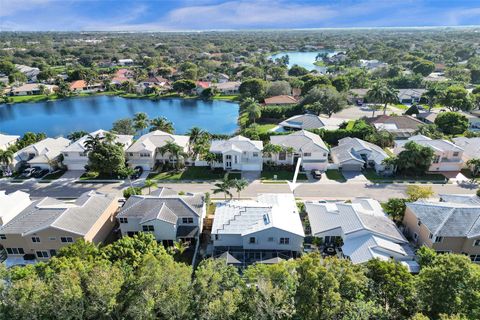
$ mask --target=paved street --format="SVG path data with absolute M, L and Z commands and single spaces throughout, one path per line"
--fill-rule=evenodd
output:
M 298 184 L 294 191 L 295 196 L 306 200 L 313 199 L 349 199 L 355 197 L 371 197 L 380 201 L 384 201 L 392 197 L 402 197 L 408 184 L 373 184 L 355 180 L 350 182 L 342 183 L 331 181 L 322 181 L 314 183 L 303 183 Z M 123 188 L 127 187 L 129 183 L 74 183 L 72 179 L 60 179 L 50 184 L 43 184 L 30 181 L 21 184 L 15 183 L 9 183 L 5 181 L 0 181 L 0 190 L 5 190 L 9 193 L 18 190 L 29 192 L 32 197 L 39 197 L 48 196 L 60 198 L 73 198 L 78 196 L 84 192 L 91 190 L 108 193 L 114 193 L 121 196 Z M 254 197 L 260 193 L 286 193 L 290 192 L 290 186 L 287 184 L 262 184 L 257 180 L 250 184 L 241 194 L 242 198 Z M 171 188 L 179 192 L 212 192 L 214 185 L 213 183 L 167 183 L 158 185 Z M 472 193 L 476 191 L 477 187 L 469 184 L 461 185 L 455 183 L 442 185 L 436 184 L 430 184 L 436 193 Z M 222 198 L 223 194 L 212 195 L 213 198 Z

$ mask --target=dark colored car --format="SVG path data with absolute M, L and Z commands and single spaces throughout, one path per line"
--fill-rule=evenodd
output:
M 33 176 L 34 173 L 38 171 L 38 169 L 34 168 L 27 168 L 22 172 L 23 173 L 19 176 L 25 178 L 29 178 Z
M 314 178 L 319 180 L 319 178 L 320 180 L 322 176 L 322 172 L 319 170 L 312 170 L 311 173 L 313 177 Z
M 40 170 L 35 171 L 32 175 L 32 177 L 37 178 L 41 178 L 50 172 L 46 169 L 42 169 Z
M 131 176 L 131 179 L 135 180 L 139 178 L 142 174 L 143 172 L 143 168 L 140 166 L 138 166 L 134 168 L 134 172 Z

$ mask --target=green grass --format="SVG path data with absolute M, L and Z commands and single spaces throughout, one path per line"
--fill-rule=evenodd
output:
M 123 179 L 118 179 L 118 177 L 114 177 L 106 175 L 101 175 L 97 173 L 92 175 L 91 177 L 89 174 L 89 172 L 85 172 L 79 179 L 80 181 L 91 180 L 121 180 Z
M 339 170 L 326 170 L 325 174 L 329 180 L 332 180 L 340 182 L 345 182 L 346 180 L 343 175 Z
M 239 99 L 239 95 L 216 95 L 211 98 L 214 100 L 220 100 L 233 101 L 237 101 Z
M 147 179 L 158 180 L 215 180 L 222 179 L 225 173 L 212 171 L 209 167 L 188 167 L 182 171 L 172 171 L 157 173 L 150 173 Z M 232 172 L 228 175 L 230 179 L 240 179 L 242 173 Z
M 404 110 L 408 110 L 410 107 L 407 106 L 402 104 L 395 104 L 394 107 L 396 107 L 398 109 Z
M 48 100 L 53 100 L 57 99 L 57 95 L 49 95 L 47 98 L 47 95 L 36 95 L 16 96 L 12 96 L 8 97 L 12 104 L 13 103 L 19 103 L 32 102 L 36 102 Z
M 43 180 L 55 180 L 61 177 L 67 171 L 58 171 L 47 174 L 41 179 Z
M 313 63 L 313 64 L 320 67 L 326 66 L 323 60 L 318 60 Z
M 355 120 L 349 120 L 346 127 L 346 130 L 353 130 L 353 128 L 355 124 Z
M 290 181 L 293 180 L 294 172 L 292 171 L 283 170 L 273 171 L 267 170 L 263 170 L 261 174 L 261 180 L 271 180 L 275 181 L 280 180 L 286 180 Z M 305 180 L 309 180 L 308 179 L 305 173 L 299 173 L 297 177 L 297 181 Z M 274 177 L 276 174 L 277 178 L 275 180 Z
M 441 174 L 434 173 L 415 176 L 406 175 L 398 174 L 391 176 L 383 176 L 378 174 L 372 169 L 366 169 L 363 173 L 366 178 L 371 181 L 377 181 L 400 182 L 411 182 L 422 181 L 441 182 L 446 182 L 446 177 Z
M 276 124 L 259 124 L 257 128 L 257 132 L 260 134 L 263 134 L 269 132 L 269 131 L 277 126 Z

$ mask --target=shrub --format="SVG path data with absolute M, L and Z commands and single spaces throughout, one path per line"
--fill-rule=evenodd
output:
M 129 187 L 123 191 L 123 197 L 126 199 L 133 195 L 138 195 L 142 194 L 142 189 L 139 187 Z

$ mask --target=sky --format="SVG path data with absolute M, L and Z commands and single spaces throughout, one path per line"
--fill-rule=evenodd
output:
M 203 30 L 280 29 L 382 27 L 459 26 L 480 25 L 480 0 L 338 0 L 334 1 L 314 0 L 0 0 L 0 31 L 180 31 Z

